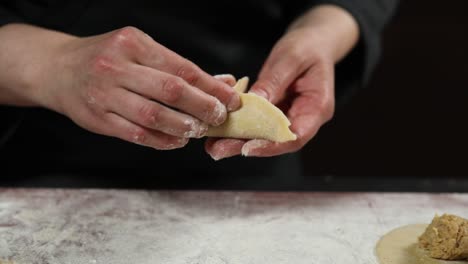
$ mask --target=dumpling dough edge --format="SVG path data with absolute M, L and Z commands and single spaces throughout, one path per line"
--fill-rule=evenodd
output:
M 265 139 L 277 142 L 284 142 L 294 140 L 298 137 L 290 131 L 289 127 L 291 123 L 281 110 L 264 98 L 252 93 L 245 93 L 248 83 L 248 78 L 244 77 L 238 81 L 233 88 L 239 93 L 242 105 L 241 108 L 236 111 L 229 113 L 227 119 L 222 125 L 215 127 L 210 127 L 206 136 L 217 137 L 235 138 L 248 139 Z

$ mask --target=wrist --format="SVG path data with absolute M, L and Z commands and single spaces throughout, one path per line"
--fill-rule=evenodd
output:
M 64 109 L 63 93 L 65 86 L 74 85 L 73 80 L 73 73 L 70 66 L 78 61 L 74 61 L 69 54 L 76 40 L 80 38 L 73 36 L 64 34 L 60 32 L 52 32 L 55 38 L 44 51 L 41 56 L 42 62 L 35 64 L 41 66 L 37 68 L 31 68 L 31 73 L 28 79 L 32 98 L 37 106 L 49 109 L 60 113 L 65 114 Z
M 50 109 L 63 114 L 60 98 L 60 92 L 64 85 L 72 85 L 67 81 L 71 79 L 68 71 L 66 51 L 69 46 L 78 38 L 64 33 L 45 29 L 39 29 L 43 32 L 37 32 L 37 38 L 43 40 L 43 44 L 34 51 L 35 56 L 29 58 L 30 62 L 30 66 L 28 70 L 29 74 L 25 75 L 26 81 L 29 91 L 29 96 L 31 100 L 36 106 Z
M 336 63 L 338 62 L 348 54 L 357 43 L 359 38 L 359 27 L 357 22 L 351 14 L 343 8 L 333 5 L 320 5 L 311 9 L 295 20 L 288 29 L 288 32 L 300 30 L 321 39 L 323 51 L 329 59 Z
M 60 56 L 57 52 L 63 44 L 70 40 L 71 36 L 62 33 L 41 28 L 25 24 L 10 24 L 0 28 L 0 47 L 4 52 L 0 57 L 1 64 L 0 67 L 0 104 L 35 107 L 43 107 L 52 108 L 48 99 L 51 95 L 50 89 L 52 85 L 51 80 L 61 78 L 60 70 L 60 66 L 54 66 L 56 59 Z

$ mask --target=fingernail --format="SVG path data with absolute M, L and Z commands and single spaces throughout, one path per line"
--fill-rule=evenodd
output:
M 189 140 L 188 138 L 179 138 L 175 144 L 173 144 L 173 149 L 179 148 L 183 147 L 188 144 Z
M 218 75 L 214 75 L 213 77 L 219 80 L 223 80 L 226 79 L 231 78 L 235 79 L 235 77 L 231 74 L 216 74 Z
M 269 98 L 268 93 L 266 91 L 262 90 L 254 90 L 250 92 L 253 93 L 268 100 Z
M 180 138 L 179 137 L 178 142 L 180 145 L 181 146 L 186 146 L 184 145 L 188 144 L 189 140 L 188 138 Z
M 224 158 L 223 156 L 219 156 L 211 153 L 209 153 L 210 156 L 213 160 L 218 161 Z
M 208 124 L 200 122 L 200 124 L 198 130 L 197 138 L 200 138 L 205 136 L 207 132 L 209 127 Z
M 154 149 L 161 150 L 170 150 L 177 149 L 183 147 L 187 144 L 188 144 L 189 140 L 188 138 L 178 138 L 176 142 L 168 144 L 168 145 L 161 147 L 157 147 Z
M 263 148 L 268 144 L 268 141 L 266 140 L 252 140 L 243 145 L 243 146 L 241 150 L 241 154 L 246 157 L 251 155 L 255 150 Z
M 214 110 L 213 109 L 213 113 L 215 116 L 214 125 L 216 126 L 221 124 L 225 121 L 227 112 L 226 107 L 218 100 L 216 100 L 216 104 Z
M 241 104 L 240 100 L 240 97 L 237 95 L 233 95 L 230 100 L 227 106 L 227 110 L 230 112 L 238 109 L 238 107 L 239 109 Z
M 213 160 L 218 161 L 225 158 L 231 157 L 234 156 L 229 154 L 229 153 L 223 145 L 222 145 L 218 147 L 217 150 L 209 154 Z
M 185 125 L 190 126 L 190 130 L 184 133 L 184 137 L 187 138 L 199 138 L 203 137 L 206 133 L 208 129 L 208 125 L 198 120 L 190 119 L 188 119 L 184 121 L 184 123 Z

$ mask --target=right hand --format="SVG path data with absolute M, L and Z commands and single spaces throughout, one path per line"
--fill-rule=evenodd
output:
M 225 122 L 228 110 L 236 110 L 240 105 L 240 98 L 228 85 L 206 73 L 194 64 L 156 42 L 143 32 L 133 27 L 126 27 L 106 34 L 84 38 L 72 38 L 62 45 L 58 46 L 46 66 L 40 71 L 39 84 L 41 88 L 36 96 L 40 105 L 64 114 L 82 127 L 96 133 L 116 137 L 124 140 L 158 149 L 171 149 L 183 147 L 188 142 L 188 138 L 198 138 L 204 135 L 209 125 L 215 126 Z

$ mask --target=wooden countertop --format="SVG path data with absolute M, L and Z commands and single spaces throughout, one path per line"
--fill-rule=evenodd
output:
M 142 264 L 218 264 L 347 263 L 375 264 L 374 247 L 381 235 L 396 227 L 407 224 L 429 222 L 436 213 L 451 213 L 468 217 L 468 194 L 359 193 L 292 193 L 270 192 L 184 192 L 65 189 L 0 189 L 0 264 L 12 263 L 55 264 L 121 264 L 137 263 Z

